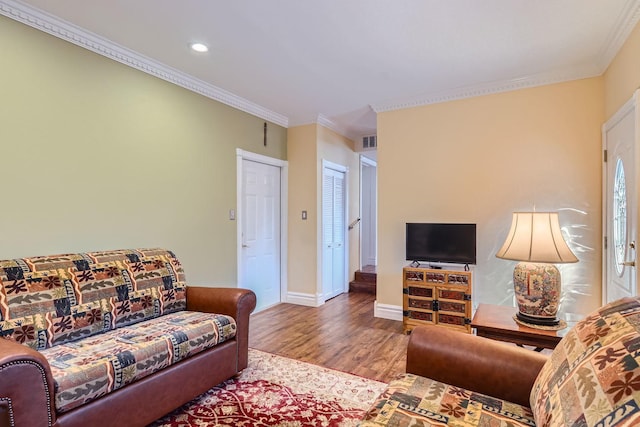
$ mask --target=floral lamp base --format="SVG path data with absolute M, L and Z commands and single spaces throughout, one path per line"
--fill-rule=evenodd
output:
M 560 321 L 556 317 L 559 306 L 561 283 L 561 277 L 558 269 L 554 264 L 542 263 L 519 262 L 515 267 L 513 276 L 514 288 L 518 309 L 517 318 L 526 323 L 537 325 L 558 325 Z

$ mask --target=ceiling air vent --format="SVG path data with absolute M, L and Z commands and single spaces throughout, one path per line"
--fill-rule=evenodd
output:
M 375 149 L 377 146 L 377 139 L 376 135 L 372 135 L 370 136 L 364 136 L 362 140 L 362 145 L 363 149 Z

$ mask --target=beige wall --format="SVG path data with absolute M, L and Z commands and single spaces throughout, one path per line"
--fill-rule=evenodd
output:
M 318 275 L 317 227 L 318 217 L 317 203 L 318 191 L 316 183 L 318 158 L 317 153 L 317 125 L 311 125 L 288 128 L 287 156 L 289 164 L 288 236 L 288 249 L 289 253 L 288 272 L 288 291 L 309 295 L 316 295 L 317 291 L 316 279 Z M 307 220 L 301 220 L 302 210 L 307 211 Z
M 569 312 L 586 313 L 600 305 L 601 259 L 600 243 L 601 229 L 601 144 L 600 127 L 604 120 L 603 78 L 588 79 L 378 114 L 378 173 L 379 197 L 378 208 L 379 253 L 377 303 L 398 306 L 402 304 L 402 267 L 408 263 L 404 258 L 404 227 L 406 222 L 477 222 L 477 264 L 474 275 L 474 303 L 512 304 L 512 272 L 515 263 L 495 258 L 495 254 L 506 236 L 511 220 L 511 212 L 519 210 L 560 210 L 560 220 L 571 236 L 571 245 L 580 259 L 580 263 L 562 266 L 564 309 Z
M 322 161 L 327 160 L 348 168 L 348 221 L 355 219 L 359 213 L 359 155 L 353 151 L 353 142 L 331 130 L 319 125 L 314 124 L 296 127 L 288 129 L 289 193 L 289 250 L 290 256 L 288 272 L 289 292 L 302 294 L 307 297 L 306 302 L 312 304 L 314 298 L 316 304 L 322 293 L 320 261 L 321 229 Z M 349 266 L 348 277 L 353 278 L 354 272 L 359 266 L 359 230 L 355 228 L 349 232 Z M 308 213 L 308 220 L 301 220 L 301 211 L 305 209 Z
M 605 89 L 605 117 L 609 118 L 626 102 L 630 99 L 636 89 L 640 88 L 640 24 L 638 24 L 616 56 L 608 68 L 604 75 Z
M 632 97 L 634 93 L 640 86 L 640 25 L 639 23 L 626 41 L 608 68 L 604 75 L 605 97 L 605 116 L 607 120 L 612 117 L 620 108 L 624 104 Z M 636 134 L 635 154 L 636 158 L 635 166 L 636 174 L 636 200 L 640 200 L 640 187 L 638 177 L 638 172 L 640 169 L 640 135 Z M 640 281 L 638 277 L 640 273 L 636 268 L 636 287 L 640 286 Z M 640 223 L 640 213 L 636 207 L 636 224 Z M 636 117 L 640 117 L 640 112 L 636 111 Z M 640 293 L 637 288 L 636 292 Z
M 269 147 L 263 147 L 262 129 L 264 121 L 75 46 L 0 15 L 0 51 L 3 57 L 0 72 L 0 180 L 2 187 L 0 234 L 0 258 L 129 247 L 162 246 L 174 250 L 184 263 L 189 282 L 195 284 L 236 285 L 236 222 L 228 219 L 228 210 L 236 207 L 236 147 L 280 159 L 286 159 L 286 129 L 275 125 L 269 126 Z

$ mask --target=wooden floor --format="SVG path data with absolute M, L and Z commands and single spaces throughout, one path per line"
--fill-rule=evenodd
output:
M 388 382 L 399 374 L 405 372 L 405 362 L 408 337 L 402 333 L 402 322 L 373 317 L 373 309 L 375 295 L 353 292 L 343 294 L 326 302 L 323 306 L 315 308 L 283 303 L 253 315 L 250 322 L 249 347 L 276 354 L 384 382 Z

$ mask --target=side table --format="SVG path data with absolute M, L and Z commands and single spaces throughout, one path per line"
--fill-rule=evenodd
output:
M 472 320 L 471 327 L 476 329 L 476 335 L 497 340 L 513 343 L 519 346 L 529 345 L 535 347 L 535 351 L 541 351 L 544 349 L 553 349 L 558 343 L 570 328 L 568 327 L 558 331 L 552 330 L 545 330 L 527 327 L 516 322 L 513 318 L 517 311 L 517 309 L 513 307 L 485 304 L 480 303 Z

